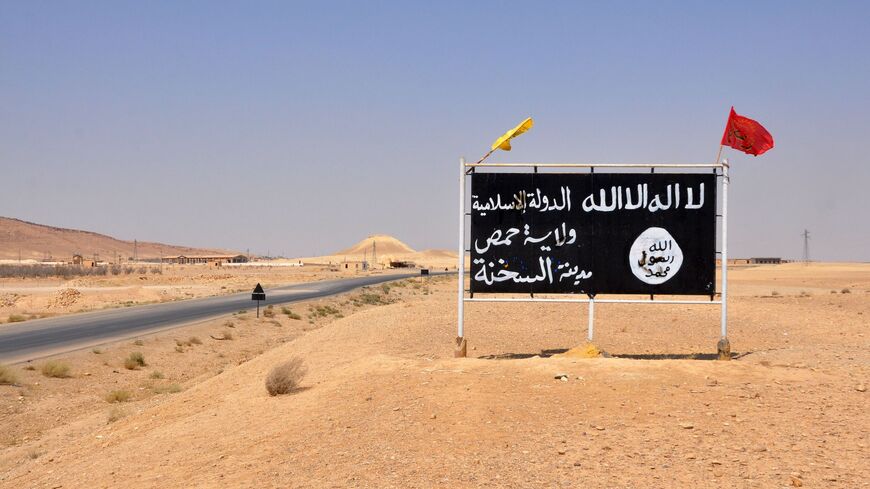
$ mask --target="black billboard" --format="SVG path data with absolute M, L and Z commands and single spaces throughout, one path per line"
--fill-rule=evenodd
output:
M 542 173 L 473 173 L 471 193 L 471 292 L 618 294 L 670 294 L 709 295 L 715 293 L 716 176 L 712 174 L 596 173 L 572 174 Z

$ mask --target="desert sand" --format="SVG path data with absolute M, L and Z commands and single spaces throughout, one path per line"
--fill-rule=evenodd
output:
M 19 384 L 0 386 L 3 444 L 0 454 L 0 487 L 479 487 L 865 487 L 870 483 L 868 393 L 867 317 L 870 312 L 870 264 L 791 264 L 737 268 L 731 275 L 731 340 L 735 358 L 728 362 L 709 360 L 718 336 L 718 308 L 706 306 L 645 306 L 611 305 L 596 308 L 596 345 L 611 357 L 577 358 L 553 355 L 584 342 L 586 308 L 577 305 L 469 304 L 467 310 L 468 359 L 452 358 L 455 329 L 455 281 L 447 276 L 422 285 L 417 279 L 308 304 L 291 305 L 300 320 L 280 313 L 257 321 L 248 312 L 139 339 L 104 345 L 99 354 L 87 350 L 58 357 L 72 367 L 72 379 L 47 378 L 23 364 L 8 367 L 19 377 Z M 297 393 L 270 398 L 263 385 L 270 368 L 295 355 L 304 359 L 309 371 Z M 122 360 L 133 351 L 142 351 L 149 365 L 139 370 L 124 370 Z M 119 388 L 132 393 L 130 402 L 108 403 L 104 395 Z M 225 331 L 234 332 L 234 340 L 217 340 Z M 188 343 L 195 335 L 203 344 Z

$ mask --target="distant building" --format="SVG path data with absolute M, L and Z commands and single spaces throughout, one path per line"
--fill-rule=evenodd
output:
M 345 260 L 339 264 L 339 271 L 348 272 L 355 272 L 368 270 L 369 266 L 368 262 L 362 261 L 351 261 Z
M 161 258 L 162 263 L 179 264 L 211 264 L 218 265 L 224 263 L 244 263 L 248 262 L 248 258 L 244 255 L 179 255 L 175 256 L 165 256 Z
M 754 257 L 749 259 L 750 264 L 780 264 L 784 261 L 779 257 Z

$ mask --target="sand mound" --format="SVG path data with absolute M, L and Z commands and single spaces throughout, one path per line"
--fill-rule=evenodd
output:
M 564 353 L 556 355 L 556 357 L 577 358 L 596 358 L 602 355 L 600 351 L 593 343 L 586 343 L 573 348 L 572 348 Z
M 435 258 L 443 258 L 456 259 L 457 256 L 455 252 L 449 250 L 439 249 L 427 249 L 420 252 L 419 253 L 421 256 Z
M 347 249 L 337 252 L 336 255 L 360 255 L 372 253 L 373 245 L 378 255 L 395 254 L 406 254 L 415 253 L 415 250 L 405 243 L 394 237 L 387 235 L 371 235 Z

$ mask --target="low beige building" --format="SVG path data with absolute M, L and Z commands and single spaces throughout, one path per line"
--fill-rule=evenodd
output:
M 224 263 L 245 263 L 249 261 L 245 255 L 178 255 L 176 256 L 165 256 L 161 258 L 162 263 L 179 264 L 212 264 L 216 265 Z

